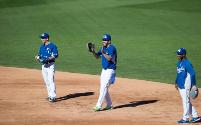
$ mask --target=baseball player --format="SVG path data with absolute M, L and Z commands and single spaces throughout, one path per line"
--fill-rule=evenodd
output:
M 112 108 L 112 101 L 110 97 L 109 91 L 108 90 L 109 86 L 115 82 L 116 71 L 117 57 L 117 51 L 114 45 L 111 44 L 111 36 L 108 34 L 104 34 L 102 40 L 102 45 L 103 45 L 100 50 L 96 53 L 97 52 L 93 51 L 93 55 L 98 59 L 100 56 L 102 60 L 102 69 L 100 81 L 100 92 L 98 100 L 96 106 L 92 109 L 95 111 L 108 110 Z M 107 106 L 103 109 L 102 108 L 102 104 L 105 99 L 106 101 Z
M 195 109 L 192 105 L 190 98 L 190 91 L 193 85 L 194 86 L 196 83 L 195 72 L 192 65 L 188 59 L 187 60 L 186 54 L 186 50 L 185 48 L 181 48 L 177 50 L 177 56 L 178 60 L 177 67 L 177 74 L 175 84 L 176 89 L 178 89 L 180 93 L 182 99 L 183 107 L 183 118 L 177 122 L 180 124 L 187 123 L 194 123 L 200 121 L 201 119 L 198 115 Z M 192 118 L 193 119 L 189 120 L 191 116 Z
M 44 81 L 45 82 L 48 94 L 48 98 L 50 102 L 56 102 L 56 87 L 54 82 L 55 64 L 55 60 L 58 56 L 58 52 L 57 47 L 56 45 L 49 41 L 49 35 L 48 33 L 44 33 L 40 36 L 42 43 L 42 45 L 40 47 L 39 52 L 37 56 L 35 56 L 35 59 L 42 63 L 42 73 Z

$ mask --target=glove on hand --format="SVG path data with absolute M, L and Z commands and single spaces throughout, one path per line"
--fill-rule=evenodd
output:
M 88 44 L 87 42 L 87 47 L 88 51 L 93 53 L 94 51 L 95 53 L 95 44 L 91 43 L 90 41 Z
M 196 99 L 198 96 L 199 92 L 198 88 L 194 85 L 191 89 L 190 92 L 190 96 L 192 99 Z

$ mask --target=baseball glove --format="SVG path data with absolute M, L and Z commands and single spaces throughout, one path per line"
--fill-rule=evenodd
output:
M 198 96 L 199 92 L 198 88 L 194 85 L 191 89 L 190 93 L 190 97 L 193 99 L 196 99 Z
M 89 43 L 88 41 L 87 46 L 88 51 L 93 53 L 94 51 L 95 53 L 95 44 L 94 44 L 90 42 Z

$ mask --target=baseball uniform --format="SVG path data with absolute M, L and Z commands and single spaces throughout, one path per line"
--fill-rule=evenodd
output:
M 43 77 L 47 90 L 49 101 L 55 101 L 56 97 L 56 86 L 54 81 L 55 65 L 55 60 L 58 56 L 58 51 L 57 46 L 53 43 L 48 41 L 47 44 L 42 44 L 40 47 L 38 55 L 40 59 L 45 60 L 47 61 L 43 62 L 42 63 L 42 73 Z M 52 60 L 48 60 L 52 57 L 54 57 L 54 59 Z M 49 40 L 49 36 L 48 34 L 48 38 Z M 41 35 L 41 39 L 43 38 Z M 44 35 L 43 33 L 42 35 Z
M 177 66 L 177 74 L 175 83 L 177 84 L 178 88 L 179 91 L 182 99 L 183 109 L 183 118 L 179 121 L 178 121 L 179 123 L 188 122 L 190 117 L 192 116 L 192 118 L 198 118 L 198 115 L 195 109 L 192 105 L 190 98 L 190 90 L 192 86 L 196 84 L 195 73 L 195 72 L 192 65 L 189 60 L 186 57 L 178 61 Z M 179 57 L 180 56 L 180 52 L 183 53 L 180 51 L 185 51 L 183 52 L 184 56 L 186 54 L 186 50 L 183 48 L 180 49 L 179 49 L 177 53 Z
M 95 111 L 97 111 L 101 110 L 104 99 L 105 100 L 107 105 L 106 108 L 110 109 L 112 106 L 112 102 L 108 89 L 111 84 L 114 84 L 116 75 L 116 71 L 117 57 L 117 52 L 116 47 L 112 44 L 111 43 L 111 36 L 109 34 L 105 34 L 103 37 L 103 44 L 105 41 L 105 45 L 96 53 L 95 52 L 95 57 L 101 57 L 102 65 L 102 69 L 100 81 L 100 92 L 98 100 L 96 106 L 94 108 Z M 106 57 L 107 55 L 107 59 Z

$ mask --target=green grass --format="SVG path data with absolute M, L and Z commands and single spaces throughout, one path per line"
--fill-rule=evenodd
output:
M 110 33 L 112 36 L 112 41 L 116 46 L 118 50 L 118 76 L 123 77 L 149 80 L 170 83 L 174 83 L 176 72 L 176 63 L 177 61 L 175 53 L 178 48 L 183 47 L 187 48 L 188 56 L 195 68 L 197 75 L 197 80 L 200 87 L 201 85 L 201 59 L 199 55 L 201 46 L 201 7 L 201 0 L 109 0 L 105 1 L 101 0 L 50 0 L 18 0 L 0 0 L 0 65 L 7 66 L 34 68 L 40 69 L 40 65 L 34 61 L 34 57 L 37 53 L 39 46 L 41 42 L 38 36 L 43 32 L 49 32 L 51 40 L 55 42 L 59 49 L 60 56 L 56 62 L 57 70 L 61 71 L 76 72 L 92 74 L 100 74 L 101 69 L 100 60 L 96 60 L 92 55 L 87 52 L 86 47 L 86 42 L 93 41 L 99 48 L 101 45 L 101 38 L 104 33 Z

